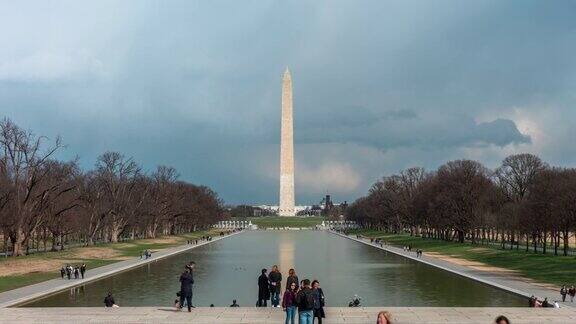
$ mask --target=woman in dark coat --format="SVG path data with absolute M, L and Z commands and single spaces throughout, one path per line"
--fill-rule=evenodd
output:
M 322 324 L 322 318 L 325 318 L 325 313 L 323 308 L 325 304 L 325 298 L 322 289 L 320 288 L 320 284 L 318 280 L 313 280 L 312 285 L 312 290 L 314 298 L 314 308 L 313 312 L 314 318 L 318 318 L 318 324 Z
M 266 269 L 262 269 L 261 274 L 258 279 L 258 288 L 259 286 L 258 299 L 257 306 L 260 307 L 265 307 L 267 306 L 267 302 L 270 298 L 270 293 L 268 276 L 266 275 L 267 271 Z
M 296 289 L 298 290 L 299 284 L 299 280 L 294 269 L 290 269 L 286 284 L 287 289 L 293 283 L 297 284 L 296 285 Z

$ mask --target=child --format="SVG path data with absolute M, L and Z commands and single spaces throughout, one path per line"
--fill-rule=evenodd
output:
M 180 292 L 177 292 L 176 294 L 177 298 L 175 299 L 174 304 L 175 309 L 179 311 L 181 309 L 180 306 Z

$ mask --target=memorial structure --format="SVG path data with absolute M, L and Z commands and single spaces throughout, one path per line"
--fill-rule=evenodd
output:
M 294 171 L 294 161 L 293 138 L 293 112 L 292 83 L 290 71 L 287 67 L 283 76 L 282 89 L 281 134 L 280 170 L 279 211 L 279 216 L 295 216 Z

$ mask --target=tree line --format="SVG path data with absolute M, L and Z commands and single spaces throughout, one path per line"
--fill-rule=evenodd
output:
M 397 174 L 385 177 L 373 184 L 367 195 L 356 200 L 346 211 L 346 217 L 365 227 L 398 233 L 405 231 L 414 235 L 451 241 L 487 244 L 499 244 L 502 248 L 519 249 L 521 245 L 528 251 L 547 253 L 551 248 L 557 256 L 560 249 L 563 255 L 568 255 L 571 241 L 576 231 L 576 168 L 551 167 L 537 156 L 530 154 L 517 154 L 506 157 L 495 170 L 490 170 L 478 162 L 470 160 L 450 161 L 431 172 L 418 167 L 405 170 Z
M 94 169 L 85 171 L 80 168 L 77 159 L 70 161 L 60 161 L 54 157 L 64 146 L 59 137 L 52 141 L 43 136 L 38 136 L 21 128 L 9 119 L 0 121 L 0 229 L 6 250 L 10 247 L 10 255 L 17 256 L 26 254 L 31 248 L 49 250 L 64 249 L 65 244 L 72 241 L 88 245 L 98 242 L 117 242 L 122 239 L 153 238 L 159 235 L 175 234 L 205 228 L 223 218 L 222 202 L 216 193 L 209 188 L 178 180 L 178 173 L 173 167 L 159 166 L 152 173 L 145 173 L 137 162 L 117 152 L 105 152 L 98 157 Z

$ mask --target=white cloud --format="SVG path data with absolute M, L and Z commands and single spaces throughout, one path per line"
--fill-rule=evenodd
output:
M 333 161 L 329 161 L 313 166 L 302 164 L 296 166 L 297 177 L 296 181 L 297 191 L 305 193 L 317 193 L 321 192 L 338 193 L 351 193 L 357 190 L 361 182 L 361 176 L 347 163 Z
M 78 77 L 100 77 L 105 75 L 104 63 L 87 51 L 77 51 L 72 53 L 43 52 L 21 57 L 14 58 L 0 62 L 0 81 L 58 81 L 77 78 Z

